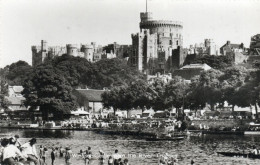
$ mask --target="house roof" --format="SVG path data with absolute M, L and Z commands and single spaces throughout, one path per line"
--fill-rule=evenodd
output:
M 24 89 L 23 86 L 9 86 L 9 88 L 12 88 L 15 93 L 21 93 L 23 90 Z
M 90 102 L 102 102 L 102 98 L 101 97 L 102 93 L 106 92 L 104 91 L 106 90 L 102 90 L 88 89 L 76 89 L 76 91 L 77 91 L 85 97 L 86 97 L 86 99 Z
M 21 105 L 22 103 L 25 99 L 24 97 L 5 97 L 10 103 L 11 101 L 11 105 Z
M 180 70 L 187 69 L 197 69 L 208 70 L 212 68 L 208 65 L 206 64 L 189 64 L 191 65 L 186 65 L 179 69 L 182 69 Z

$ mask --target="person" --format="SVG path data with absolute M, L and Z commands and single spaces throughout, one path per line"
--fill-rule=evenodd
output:
M 129 165 L 128 160 L 129 159 L 124 159 L 124 165 Z
M 47 150 L 47 148 L 44 148 L 43 150 L 42 157 L 44 164 L 46 162 Z
M 105 162 L 104 161 L 105 157 L 104 159 L 104 153 L 101 149 L 99 152 L 100 153 L 99 162 L 100 165 L 104 165 Z
M 89 164 L 92 157 L 91 147 L 87 147 L 89 148 L 85 151 L 85 165 Z
M 114 154 L 113 155 L 114 165 L 119 165 L 119 159 L 121 159 L 121 155 L 119 154 L 117 149 L 116 149 Z
M 63 157 L 64 151 L 64 150 L 61 145 L 60 150 L 60 157 Z
M 19 140 L 19 135 L 16 134 L 13 138 L 15 141 L 15 146 L 18 148 L 22 147 L 21 146 L 21 144 Z
M 65 163 L 66 165 L 70 165 L 71 164 L 71 160 L 72 152 L 70 148 L 71 147 L 66 147 L 65 156 Z
M 108 165 L 113 165 L 113 160 L 112 156 L 109 156 L 108 163 Z
M 254 145 L 253 148 L 252 153 L 256 155 L 258 155 L 258 151 Z
M 3 150 L 3 164 L 9 165 L 13 165 L 17 164 L 16 160 L 14 159 L 18 156 L 23 159 L 22 160 L 23 162 L 26 158 L 15 145 L 16 142 L 14 138 L 10 138 L 9 140 L 9 146 L 7 141 L 5 141 L 3 146 L 5 146 Z
M 54 165 L 55 157 L 55 150 L 56 149 L 52 148 L 51 157 L 51 165 Z
M 42 145 L 40 145 L 39 153 L 39 157 L 42 158 L 43 152 L 44 149 Z
M 84 157 L 84 154 L 82 148 L 79 153 L 79 156 Z
M 0 152 L 0 165 L 2 163 L 3 157 L 3 151 L 5 147 L 9 144 L 9 140 L 5 138 L 3 138 L 2 140 L 1 138 Z
M 34 162 L 35 165 L 42 164 L 42 160 L 39 159 L 37 155 L 35 144 L 36 144 L 36 140 L 37 139 L 33 138 L 28 142 L 26 143 L 21 146 L 22 152 L 22 154 L 26 156 L 27 158 L 27 160 Z

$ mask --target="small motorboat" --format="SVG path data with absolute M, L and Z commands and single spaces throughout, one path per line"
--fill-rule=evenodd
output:
M 249 158 L 256 159 L 260 159 L 260 155 L 256 155 L 252 153 L 245 153 L 231 152 L 218 152 L 216 153 L 224 156 L 233 157 L 238 157 Z

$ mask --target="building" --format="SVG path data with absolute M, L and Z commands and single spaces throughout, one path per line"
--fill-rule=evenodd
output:
M 218 47 L 213 40 L 214 39 L 206 39 L 205 38 L 204 43 L 192 45 L 190 45 L 190 48 L 188 50 L 188 54 L 194 54 L 202 56 L 203 55 L 219 55 L 219 49 Z
M 205 64 L 189 64 L 191 65 L 186 65 L 179 69 L 174 71 L 173 74 L 173 76 L 179 76 L 187 80 L 191 80 L 194 76 L 199 75 L 204 71 L 210 70 L 212 68 L 209 65 Z
M 21 86 L 9 86 L 8 89 L 8 96 L 4 97 L 11 103 L 8 106 L 8 112 L 10 117 L 13 118 L 28 118 L 30 117 L 29 113 L 28 108 L 24 106 L 23 101 L 24 103 L 25 99 L 22 95 L 21 92 L 22 92 L 24 88 Z
M 68 55 L 81 57 L 86 59 L 91 62 L 95 62 L 100 60 L 104 58 L 108 58 L 109 59 L 119 57 L 117 58 L 122 58 L 129 57 L 131 52 L 131 48 L 133 48 L 129 45 L 120 45 L 116 43 L 110 44 L 106 46 L 96 45 L 95 41 L 90 43 L 92 44 L 81 44 L 79 48 L 77 44 L 67 44 L 66 47 L 58 46 L 54 46 L 48 47 L 47 42 L 48 41 L 42 40 L 41 42 L 41 46 L 32 46 L 32 66 L 36 66 L 43 63 L 44 62 L 52 59 L 56 56 L 60 56 L 64 54 L 68 54 Z
M 32 66 L 36 66 L 43 63 L 44 61 L 49 60 L 55 57 L 56 56 L 61 56 L 61 55 L 66 53 L 66 48 L 64 47 L 56 46 L 52 47 L 48 47 L 47 42 L 48 41 L 42 40 L 41 42 L 41 46 L 33 46 L 31 47 L 32 53 Z
M 220 49 L 220 53 L 223 55 L 233 55 L 233 53 L 238 52 L 243 53 L 245 50 L 244 44 L 243 43 L 239 44 L 231 44 L 230 41 L 227 41 L 226 44 L 223 45 Z
M 182 32 L 183 26 L 181 22 L 177 22 L 165 20 L 153 20 L 151 12 L 141 12 L 140 15 L 141 20 L 139 24 L 140 32 L 132 35 L 132 52 L 129 57 L 130 63 L 129 61 L 130 66 L 134 67 L 140 71 L 149 74 L 154 74 L 158 72 L 169 72 L 173 68 L 172 55 L 172 51 L 177 48 L 182 46 L 183 41 Z
M 147 75 L 147 80 L 149 84 L 153 84 L 156 80 L 160 80 L 164 82 L 164 83 L 168 83 L 172 78 L 172 77 L 171 73 L 167 74 L 162 74 L 162 76 L 159 72 L 155 75 Z
M 250 50 L 249 55 L 260 55 L 260 34 L 257 34 L 251 37 L 250 47 Z
M 72 93 L 76 96 L 78 104 L 81 106 L 80 109 L 85 111 L 88 112 L 89 112 L 90 116 L 93 115 L 97 116 L 95 117 L 102 116 L 106 116 L 107 114 L 105 109 L 103 108 L 101 95 L 105 92 L 105 90 L 87 89 L 77 89 Z

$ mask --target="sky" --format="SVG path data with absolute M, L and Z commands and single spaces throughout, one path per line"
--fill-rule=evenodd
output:
M 131 34 L 139 32 L 140 12 L 145 12 L 145 0 L 0 0 L 0 68 L 20 60 L 27 61 L 30 65 L 32 60 L 31 45 L 40 45 L 40 40 L 47 40 L 49 46 L 64 46 L 67 44 L 89 44 L 91 41 L 101 45 L 106 45 L 115 42 L 122 44 L 131 44 Z M 179 21 L 183 22 L 183 46 L 188 47 L 192 44 L 203 42 L 205 38 L 213 39 L 219 47 L 225 44 L 227 40 L 237 44 L 244 43 L 248 48 L 251 36 L 260 33 L 260 0 L 161 0 L 148 0 L 148 11 L 153 13 L 153 19 Z

